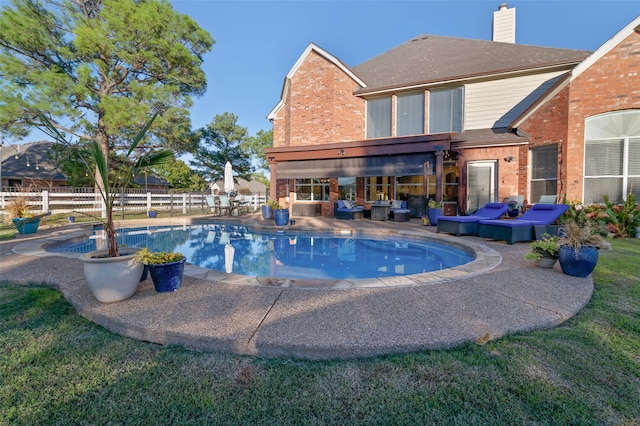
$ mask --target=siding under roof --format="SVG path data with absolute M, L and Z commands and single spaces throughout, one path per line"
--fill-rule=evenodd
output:
M 590 52 L 586 51 L 543 47 L 469 39 L 428 35 L 421 35 L 353 68 L 354 73 L 367 83 L 367 87 L 356 90 L 355 94 L 364 94 L 377 91 L 432 83 L 443 82 L 478 76 L 509 72 L 523 71 L 537 68 L 575 65 L 589 56 Z

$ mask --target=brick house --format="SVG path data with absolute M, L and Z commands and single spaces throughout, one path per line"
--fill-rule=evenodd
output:
M 515 44 L 515 10 L 502 5 L 493 17 L 493 41 L 422 35 L 352 68 L 313 43 L 306 48 L 285 78 L 280 101 L 267 117 L 273 122 L 274 146 L 266 150 L 271 172 L 271 191 L 281 203 L 292 206 L 293 214 L 332 216 L 334 201 L 347 198 L 367 207 L 379 199 L 408 199 L 413 217 L 422 214 L 426 197 L 444 201 L 446 214 L 472 212 L 489 201 L 501 201 L 505 196 L 520 195 L 535 203 L 543 194 L 588 202 L 600 202 L 607 193 L 612 200 L 622 200 L 630 190 L 640 195 L 640 16 L 594 52 Z

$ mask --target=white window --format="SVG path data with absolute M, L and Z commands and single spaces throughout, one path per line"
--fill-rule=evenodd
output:
M 366 201 L 386 200 L 390 200 L 391 180 L 392 178 L 389 176 L 379 176 L 375 177 L 365 177 L 365 197 Z
M 603 114 L 587 119 L 585 125 L 584 203 L 602 203 L 606 194 L 611 202 L 622 202 L 631 190 L 636 198 L 640 197 L 640 110 L 629 110 Z
M 424 134 L 424 92 L 419 93 L 405 94 L 397 96 L 396 107 L 396 135 L 399 136 Z
M 312 178 L 310 179 L 295 179 L 295 185 L 296 201 L 329 201 L 329 179 L 325 178 Z
M 367 138 L 374 138 L 387 137 L 391 136 L 391 112 L 392 102 L 391 97 L 384 97 L 375 99 L 367 100 Z
M 430 91 L 429 100 L 429 133 L 462 132 L 463 102 L 463 87 L 453 88 L 454 89 L 436 90 Z

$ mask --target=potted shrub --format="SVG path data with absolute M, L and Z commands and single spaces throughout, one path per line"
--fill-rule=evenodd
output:
M 274 209 L 274 214 L 273 212 L 274 219 L 276 226 L 285 226 L 289 223 L 290 215 L 289 210 L 286 208 L 281 208 L 278 204 Z
M 273 218 L 273 214 L 274 210 L 279 208 L 279 204 L 276 200 L 272 199 L 266 202 L 266 203 L 262 205 L 261 212 L 262 210 L 262 216 L 264 220 L 270 220 Z
M 552 268 L 555 264 L 558 258 L 558 254 L 560 247 L 559 237 L 555 236 L 551 236 L 550 234 L 544 233 L 542 236 L 541 240 L 534 241 L 529 245 L 530 251 L 525 255 L 525 259 L 532 260 L 536 262 L 539 266 L 547 268 Z
M 143 265 L 135 260 L 135 253 L 141 249 L 135 248 L 125 248 L 119 249 L 116 238 L 116 230 L 113 220 L 114 204 L 120 190 L 130 181 L 134 174 L 147 167 L 162 164 L 174 155 L 169 151 L 160 151 L 144 154 L 135 159 L 130 159 L 158 115 L 157 111 L 138 132 L 132 141 L 125 154 L 125 159 L 119 173 L 115 176 L 109 176 L 109 157 L 105 156 L 99 144 L 93 140 L 88 146 L 88 156 L 95 165 L 90 164 L 81 156 L 83 163 L 93 180 L 102 200 L 106 214 L 102 217 L 90 216 L 103 223 L 108 249 L 87 253 L 79 258 L 84 262 L 84 275 L 88 285 L 96 298 L 102 302 L 114 302 L 126 299 L 135 293 L 144 269 Z M 45 132 L 59 143 L 70 145 L 72 141 L 67 141 L 64 136 L 50 121 L 44 114 L 40 113 L 40 117 L 46 125 Z
M 144 248 L 136 253 L 135 260 L 145 266 L 151 276 L 156 292 L 173 292 L 180 288 L 182 281 L 186 258 L 182 253 L 176 252 L 151 252 L 148 248 Z
M 442 203 L 437 201 L 433 199 L 429 199 L 428 204 L 429 209 L 428 210 L 428 217 L 431 225 L 437 225 L 437 218 L 442 215 Z
M 587 277 L 595 268 L 599 255 L 599 249 L 605 246 L 605 242 L 599 231 L 592 220 L 588 218 L 584 212 L 584 206 L 577 204 L 570 208 L 575 210 L 575 214 L 565 221 L 564 225 L 560 232 L 560 237 L 559 239 L 560 247 L 558 256 L 560 265 L 564 274 L 580 277 Z
M 507 202 L 508 210 L 508 215 L 511 217 L 516 217 L 519 215 L 518 202 L 515 200 L 511 200 Z
M 48 215 L 49 213 L 38 215 L 33 215 L 31 212 L 31 207 L 29 204 L 28 198 L 23 196 L 18 196 L 8 202 L 5 209 L 8 214 L 7 218 L 7 222 L 14 225 L 20 234 L 31 234 L 36 232 L 39 226 L 40 220 L 42 217 Z

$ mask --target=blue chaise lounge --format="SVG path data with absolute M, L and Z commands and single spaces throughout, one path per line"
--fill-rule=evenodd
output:
M 485 220 L 498 219 L 508 211 L 508 205 L 501 203 L 488 203 L 472 215 L 468 216 L 439 216 L 437 220 L 437 232 L 444 232 L 457 235 L 478 235 L 478 224 L 480 220 Z
M 535 204 L 528 210 L 518 218 L 513 220 L 480 220 L 478 226 L 478 236 L 481 237 L 505 241 L 509 244 L 522 241 L 530 241 L 539 237 L 542 233 L 547 232 L 547 227 L 557 220 L 570 206 L 563 204 Z
M 360 219 L 364 217 L 364 207 L 360 206 L 354 206 L 348 201 L 338 200 L 334 205 L 334 218 L 339 219 Z

